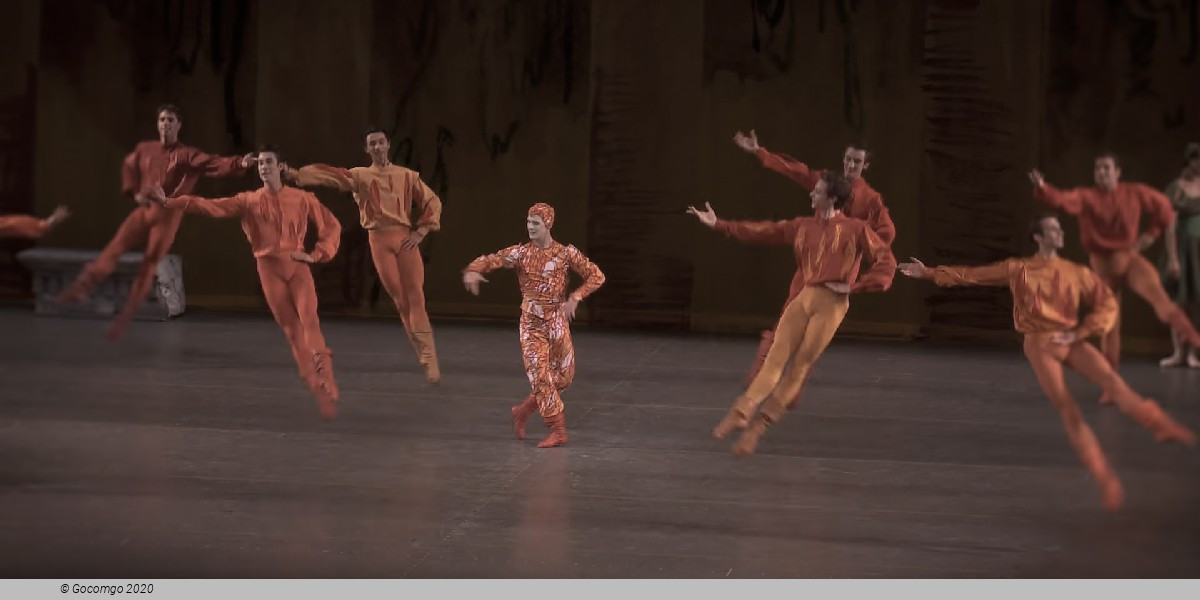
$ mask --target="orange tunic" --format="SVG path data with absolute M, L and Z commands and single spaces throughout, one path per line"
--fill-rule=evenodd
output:
M 1151 224 L 1147 232 L 1156 236 L 1165 228 L 1171 226 L 1175 220 L 1175 214 L 1168 198 L 1159 191 L 1142 184 L 1121 182 L 1114 191 L 1106 191 L 1094 186 L 1060 190 L 1048 184 L 1034 190 L 1034 194 L 1037 199 L 1054 209 L 1061 210 L 1078 218 L 1082 243 L 1087 252 L 1103 254 L 1133 249 L 1137 243 L 1141 216 L 1144 211 L 1150 218 Z
M 836 282 L 851 283 L 851 292 L 868 291 L 885 291 L 891 286 L 896 267 L 896 261 L 888 245 L 862 220 L 854 219 L 838 214 L 831 218 L 801 217 L 786 221 L 730 221 L 718 219 L 715 225 L 716 231 L 740 241 L 770 245 L 789 245 L 793 247 L 798 268 L 792 280 L 790 298 L 794 298 L 804 286 Z M 870 257 L 873 266 L 859 278 L 860 263 L 863 257 Z
M 46 228 L 46 220 L 27 215 L 6 215 L 0 217 L 0 238 L 5 237 L 38 238 L 45 234 Z
M 317 262 L 327 262 L 335 255 L 340 243 L 341 227 L 335 216 L 311 193 L 296 188 L 285 186 L 273 193 L 265 186 L 256 190 L 240 193 L 229 198 L 209 199 L 191 195 L 168 199 L 167 207 L 217 218 L 240 216 L 242 228 L 251 246 L 255 257 L 290 257 L 293 252 L 302 252 L 309 220 L 317 226 L 318 240 L 310 255 Z
M 440 199 L 421 179 L 417 172 L 397 165 L 358 167 L 347 169 L 321 164 L 312 164 L 295 171 L 297 183 L 302 186 L 324 186 L 352 192 L 355 200 L 359 207 L 362 227 L 368 230 L 401 227 L 415 229 L 424 235 L 431 231 L 439 231 L 442 206 Z M 415 222 L 410 215 L 415 209 L 417 216 Z
M 880 194 L 875 190 L 860 176 L 851 181 L 852 195 L 849 201 L 843 206 L 842 211 L 846 216 L 866 221 L 874 232 L 889 246 L 894 242 L 896 232 L 894 224 Z M 761 147 L 755 152 L 762 165 L 791 179 L 807 190 L 812 191 L 824 170 L 812 170 L 804 163 L 783 154 L 774 154 Z
M 569 297 L 581 301 L 597 290 L 606 279 L 601 270 L 573 245 L 564 245 L 556 241 L 546 248 L 541 248 L 532 242 L 511 246 L 493 254 L 478 257 L 466 267 L 465 271 L 485 273 L 501 268 L 515 269 L 522 293 L 522 311 L 537 314 L 543 313 L 544 308 L 562 304 L 565 298 L 569 269 L 574 271 L 585 280 Z
M 224 157 L 212 155 L 178 142 L 166 146 L 159 140 L 140 142 L 125 159 L 122 166 L 122 193 L 131 199 L 140 193 L 160 185 L 168 197 L 191 193 L 200 177 L 220 177 L 242 175 L 246 169 L 241 166 L 241 157 L 235 156 Z
M 1050 259 L 1034 256 L 1026 258 L 1015 258 L 980 267 L 942 266 L 931 270 L 931 279 L 935 284 L 945 287 L 976 285 L 1008 286 L 1012 292 L 1014 324 L 1016 331 L 1027 334 L 1045 334 L 1074 330 L 1079 340 L 1106 332 L 1114 328 L 1118 315 L 1118 305 L 1113 294 L 1088 267 L 1056 257 Z M 1092 311 L 1080 322 L 1078 315 L 1080 303 L 1089 305 Z

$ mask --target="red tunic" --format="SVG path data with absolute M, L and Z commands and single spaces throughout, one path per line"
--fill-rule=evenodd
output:
M 218 177 L 242 175 L 246 171 L 241 165 L 241 157 L 235 156 L 222 157 L 209 154 L 178 142 L 166 145 L 157 140 L 141 142 L 125 159 L 122 166 L 122 192 L 131 199 L 159 184 L 168 197 L 191 193 L 200 177 Z
M 897 264 L 889 247 L 863 220 L 849 218 L 840 214 L 828 219 L 813 217 L 801 217 L 786 221 L 730 221 L 718 219 L 715 225 L 716 231 L 741 241 L 771 245 L 789 245 L 793 247 L 798 269 L 792 280 L 789 302 L 806 286 L 835 282 L 851 283 L 851 291 L 886 291 L 891 285 Z M 870 257 L 873 266 L 859 278 L 860 263 L 863 257 Z
M 1113 191 L 1107 191 L 1095 186 L 1060 190 L 1048 184 L 1035 189 L 1034 195 L 1038 200 L 1051 207 L 1078 217 L 1082 244 L 1088 252 L 1104 254 L 1132 249 L 1136 247 L 1142 213 L 1146 213 L 1151 218 L 1151 225 L 1147 232 L 1156 236 L 1165 228 L 1171 226 L 1175 219 L 1175 214 L 1167 197 L 1160 192 L 1143 184 L 1121 182 Z
M 894 242 L 896 230 L 880 194 L 869 185 L 863 177 L 857 177 L 851 181 L 852 189 L 852 196 L 841 211 L 849 217 L 866 221 L 874 232 L 889 246 Z M 774 154 L 761 147 L 755 152 L 763 166 L 780 173 L 796 182 L 804 188 L 810 191 L 814 189 L 824 170 L 813 171 L 804 163 L 782 154 Z
M 241 216 L 242 227 L 255 257 L 290 257 L 293 252 L 303 252 L 308 223 L 314 223 L 318 231 L 318 239 L 310 256 L 317 262 L 328 262 L 336 253 L 340 242 L 341 226 L 335 216 L 310 193 L 296 188 L 285 186 L 273 193 L 265 186 L 253 191 L 240 193 L 228 198 L 210 199 L 194 196 L 185 196 L 169 199 L 167 205 L 171 208 L 218 218 Z

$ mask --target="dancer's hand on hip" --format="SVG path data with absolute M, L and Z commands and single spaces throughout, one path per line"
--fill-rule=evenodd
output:
M 925 264 L 916 258 L 910 257 L 911 262 L 901 263 L 897 266 L 897 270 L 901 271 L 904 275 L 915 278 L 922 279 L 927 278 L 929 270 Z
M 161 185 L 155 185 L 154 187 L 145 190 L 135 198 L 135 201 L 143 205 L 154 203 L 165 206 L 167 201 L 167 198 Z
M 1139 253 L 1147 250 L 1154 244 L 1157 238 L 1156 236 L 1149 233 L 1143 233 L 1138 238 L 1136 247 Z
M 580 301 L 574 298 L 570 298 L 563 304 L 563 309 L 568 319 L 569 320 L 573 320 L 575 316 L 577 307 L 578 307 Z
M 426 235 L 417 230 L 412 230 L 401 245 L 402 249 L 407 250 L 417 248 Z
M 312 264 L 316 262 L 310 254 L 303 252 L 292 252 L 291 256 L 294 260 L 305 263 Z
M 466 290 L 475 295 L 479 295 L 479 286 L 480 282 L 489 282 L 480 272 L 468 271 L 463 274 L 463 282 Z
M 1050 339 L 1052 343 L 1063 345 L 1070 345 L 1078 341 L 1078 337 L 1075 331 L 1069 330 L 1070 331 L 1058 332 L 1052 335 Z
M 689 206 L 686 212 L 694 215 L 699 219 L 701 223 L 710 228 L 714 228 L 716 223 L 717 217 L 710 203 L 706 202 L 704 211 L 697 209 L 693 206 Z

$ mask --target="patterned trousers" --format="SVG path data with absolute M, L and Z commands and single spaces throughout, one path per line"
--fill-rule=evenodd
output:
M 533 305 L 522 311 L 519 329 L 520 340 L 525 368 L 540 415 L 544 417 L 551 417 L 562 412 L 564 408 L 560 393 L 566 390 L 573 381 L 575 370 L 573 346 L 569 326 L 560 306 Z

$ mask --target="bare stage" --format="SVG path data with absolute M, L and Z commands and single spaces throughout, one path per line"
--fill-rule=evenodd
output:
M 1200 451 L 1161 445 L 1114 409 L 1097 406 L 1098 392 L 1075 375 L 1069 381 L 1126 487 L 1126 509 L 1107 514 L 1019 350 L 838 339 L 818 364 L 803 404 L 765 437 L 758 455 L 740 460 L 708 435 L 738 391 L 758 339 L 576 330 L 578 378 L 564 397 L 570 444 L 557 450 L 534 448 L 546 430 L 535 415 L 525 442 L 512 437 L 508 408 L 528 394 L 513 324 L 435 323 L 445 383 L 427 386 L 397 320 L 323 320 L 343 396 L 339 419 L 325 424 L 298 378 L 282 333 L 267 315 L 195 313 L 170 323 L 136 323 L 122 344 L 104 342 L 102 321 L 38 318 L 23 309 L 0 309 L 0 577 L 54 577 L 1187 577 L 1200 576 Z M 1122 371 L 1131 383 L 1192 428 L 1200 427 L 1200 371 L 1161 370 L 1148 358 L 1132 357 Z

